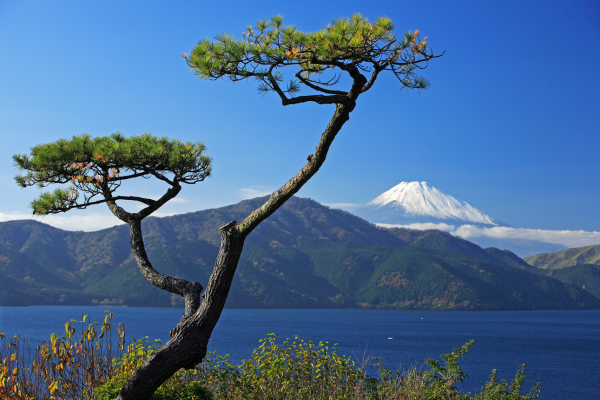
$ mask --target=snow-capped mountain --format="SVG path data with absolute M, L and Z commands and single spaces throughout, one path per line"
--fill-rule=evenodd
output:
M 500 226 L 509 226 L 483 213 L 464 201 L 460 201 L 451 196 L 444 193 L 424 182 L 402 182 L 355 211 L 354 214 L 373 223 L 408 225 L 414 223 L 443 223 L 457 225 L 468 224 L 485 227 Z

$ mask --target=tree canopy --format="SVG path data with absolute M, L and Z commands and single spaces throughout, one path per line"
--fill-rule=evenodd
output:
M 15 177 L 17 184 L 23 188 L 36 185 L 41 188 L 54 184 L 71 184 L 66 188 L 58 188 L 52 192 L 46 191 L 30 203 L 35 215 L 55 214 L 74 209 L 83 209 L 90 205 L 119 200 L 139 201 L 149 206 L 141 211 L 142 217 L 155 210 L 179 192 L 181 183 L 192 184 L 202 181 L 211 174 L 211 158 L 204 154 L 205 146 L 202 142 L 193 143 L 146 134 L 138 136 L 126 137 L 118 132 L 108 136 L 93 138 L 87 134 L 75 136 L 70 140 L 61 139 L 51 143 L 37 145 L 31 149 L 31 155 L 19 154 L 12 156 L 17 168 L 27 173 Z M 138 177 L 149 178 L 154 177 L 172 186 L 163 197 L 157 200 L 134 196 L 117 196 L 113 194 L 124 181 Z
M 328 79 L 321 76 L 325 71 L 336 68 L 346 72 L 355 80 L 363 72 L 371 72 L 370 79 L 353 89 L 356 96 L 370 88 L 381 71 L 388 70 L 393 72 L 403 87 L 413 89 L 426 89 L 430 83 L 423 77 L 418 75 L 417 70 L 425 68 L 429 60 L 437 57 L 427 46 L 427 37 L 421 38 L 418 30 L 406 32 L 401 39 L 393 34 L 395 27 L 390 18 L 378 17 L 376 22 L 372 23 L 360 14 L 355 14 L 348 18 L 336 19 L 322 30 L 312 33 L 299 32 L 294 25 L 282 26 L 283 17 L 279 15 L 273 16 L 270 21 L 259 20 L 255 27 L 247 26 L 241 41 L 225 33 L 219 34 L 214 42 L 207 38 L 201 40 L 190 55 L 183 54 L 192 70 L 202 79 L 214 80 L 224 77 L 237 81 L 250 78 L 259 80 L 259 92 L 274 91 L 282 98 L 284 105 L 309 101 L 321 103 L 341 103 L 350 92 L 328 89 L 338 83 L 340 76 L 336 75 Z M 302 96 L 289 99 L 286 94 L 293 96 L 300 91 L 301 84 L 331 96 Z M 298 70 L 284 89 L 280 85 L 285 77 L 278 69 L 294 65 Z

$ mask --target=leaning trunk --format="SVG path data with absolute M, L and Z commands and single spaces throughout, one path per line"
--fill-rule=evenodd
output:
M 186 320 L 180 325 L 172 338 L 140 367 L 119 394 L 116 400 L 142 400 L 149 399 L 156 390 L 170 377 L 179 370 L 182 366 L 189 369 L 193 368 L 202 361 L 207 352 L 207 347 L 210 337 L 224 307 L 243 247 L 245 236 L 238 233 L 237 222 L 233 221 L 220 229 L 221 235 L 221 244 L 218 256 L 201 304 L 196 313 Z
M 189 318 L 184 318 L 172 333 L 173 338 L 142 365 L 122 390 L 116 400 L 145 400 L 150 398 L 156 389 L 182 367 L 191 369 L 201 362 L 206 354 L 209 339 L 224 307 L 243 247 L 245 237 L 297 192 L 319 169 L 325 160 L 329 149 L 335 137 L 349 117 L 350 112 L 354 109 L 356 96 L 347 98 L 347 104 L 337 104 L 335 113 L 321 137 L 314 154 L 308 156 L 308 163 L 284 185 L 272 194 L 267 202 L 253 212 L 240 223 L 233 221 L 219 229 L 221 233 L 221 247 L 210 279 L 202 298 L 202 303 L 196 312 Z M 357 85 L 356 79 L 353 87 L 362 87 L 366 81 L 363 76 Z

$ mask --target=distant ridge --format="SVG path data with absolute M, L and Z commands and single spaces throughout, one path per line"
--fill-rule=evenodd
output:
M 593 245 L 568 249 L 563 251 L 551 253 L 539 254 L 534 256 L 528 257 L 524 259 L 527 263 L 537 268 L 544 269 L 559 269 L 566 268 L 582 264 L 600 265 L 600 245 Z
M 309 199 L 293 197 L 248 237 L 227 299 L 227 307 L 244 308 L 367 308 L 465 310 L 557 309 L 600 309 L 600 300 L 579 284 L 566 283 L 547 276 L 512 253 L 495 249 L 484 249 L 472 243 L 437 230 L 387 229 L 377 227 L 347 212 L 329 208 Z M 182 298 L 153 287 L 141 274 L 131 253 L 127 226 L 122 225 L 95 232 L 68 232 L 31 220 L 0 222 L 0 305 L 76 305 L 182 307 Z M 148 256 L 157 270 L 164 274 L 207 284 L 219 247 L 219 227 L 232 220 L 240 220 L 266 201 L 267 196 L 220 208 L 161 218 L 147 217 L 142 226 Z
M 424 182 L 402 182 L 380 195 L 362 207 L 356 210 L 354 214 L 363 218 L 372 223 L 377 223 L 407 225 L 413 223 L 425 223 L 470 224 L 484 227 L 503 226 L 507 225 L 483 213 L 464 201 L 460 201 L 451 196 L 446 194 Z

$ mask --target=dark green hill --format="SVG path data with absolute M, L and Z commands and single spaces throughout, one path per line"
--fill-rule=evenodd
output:
M 525 258 L 526 262 L 535 267 L 543 269 L 558 269 L 570 267 L 581 264 L 587 264 L 600 265 L 600 245 L 594 245 L 569 249 L 559 252 L 541 254 Z
M 479 260 L 454 252 L 412 247 L 396 247 L 352 244 L 347 242 L 335 243 L 302 238 L 299 242 L 299 249 L 309 254 L 315 265 L 315 273 L 328 279 L 329 283 L 340 289 L 345 296 L 352 296 L 363 307 L 394 308 L 461 309 L 541 309 L 598 307 L 599 303 L 595 297 L 573 285 L 565 284 L 549 277 L 541 276 L 510 266 Z
M 0 300 L 2 305 L 12 305 L 55 304 L 76 304 L 87 301 L 81 297 L 81 287 L 62 278 L 57 274 L 48 271 L 26 256 L 13 250 L 0 246 Z
M 514 254 L 496 249 L 485 249 L 464 240 L 436 230 L 381 229 L 345 211 L 331 209 L 308 199 L 292 198 L 248 238 L 228 300 L 227 307 L 276 307 L 280 308 L 313 307 L 353 307 L 471 309 L 530 309 L 598 307 L 597 300 L 580 287 L 524 271 L 531 268 Z M 118 304 L 136 306 L 180 306 L 182 299 L 155 288 L 146 281 L 138 270 L 129 247 L 128 227 L 123 225 L 96 232 L 68 232 L 34 221 L 0 222 L 0 245 L 6 250 L 8 265 L 2 273 L 6 278 L 0 288 L 0 304 L 87 304 Z M 163 218 L 147 218 L 142 226 L 148 254 L 156 269 L 166 274 L 207 284 L 218 249 L 219 239 L 218 228 L 231 220 L 240 220 L 266 200 L 261 198 L 241 202 L 232 206 Z M 42 294 L 40 283 L 46 288 Z
M 600 265 L 586 264 L 581 264 L 575 266 L 558 269 L 544 270 L 547 275 L 564 282 L 569 282 L 586 290 L 599 299 L 600 299 Z

